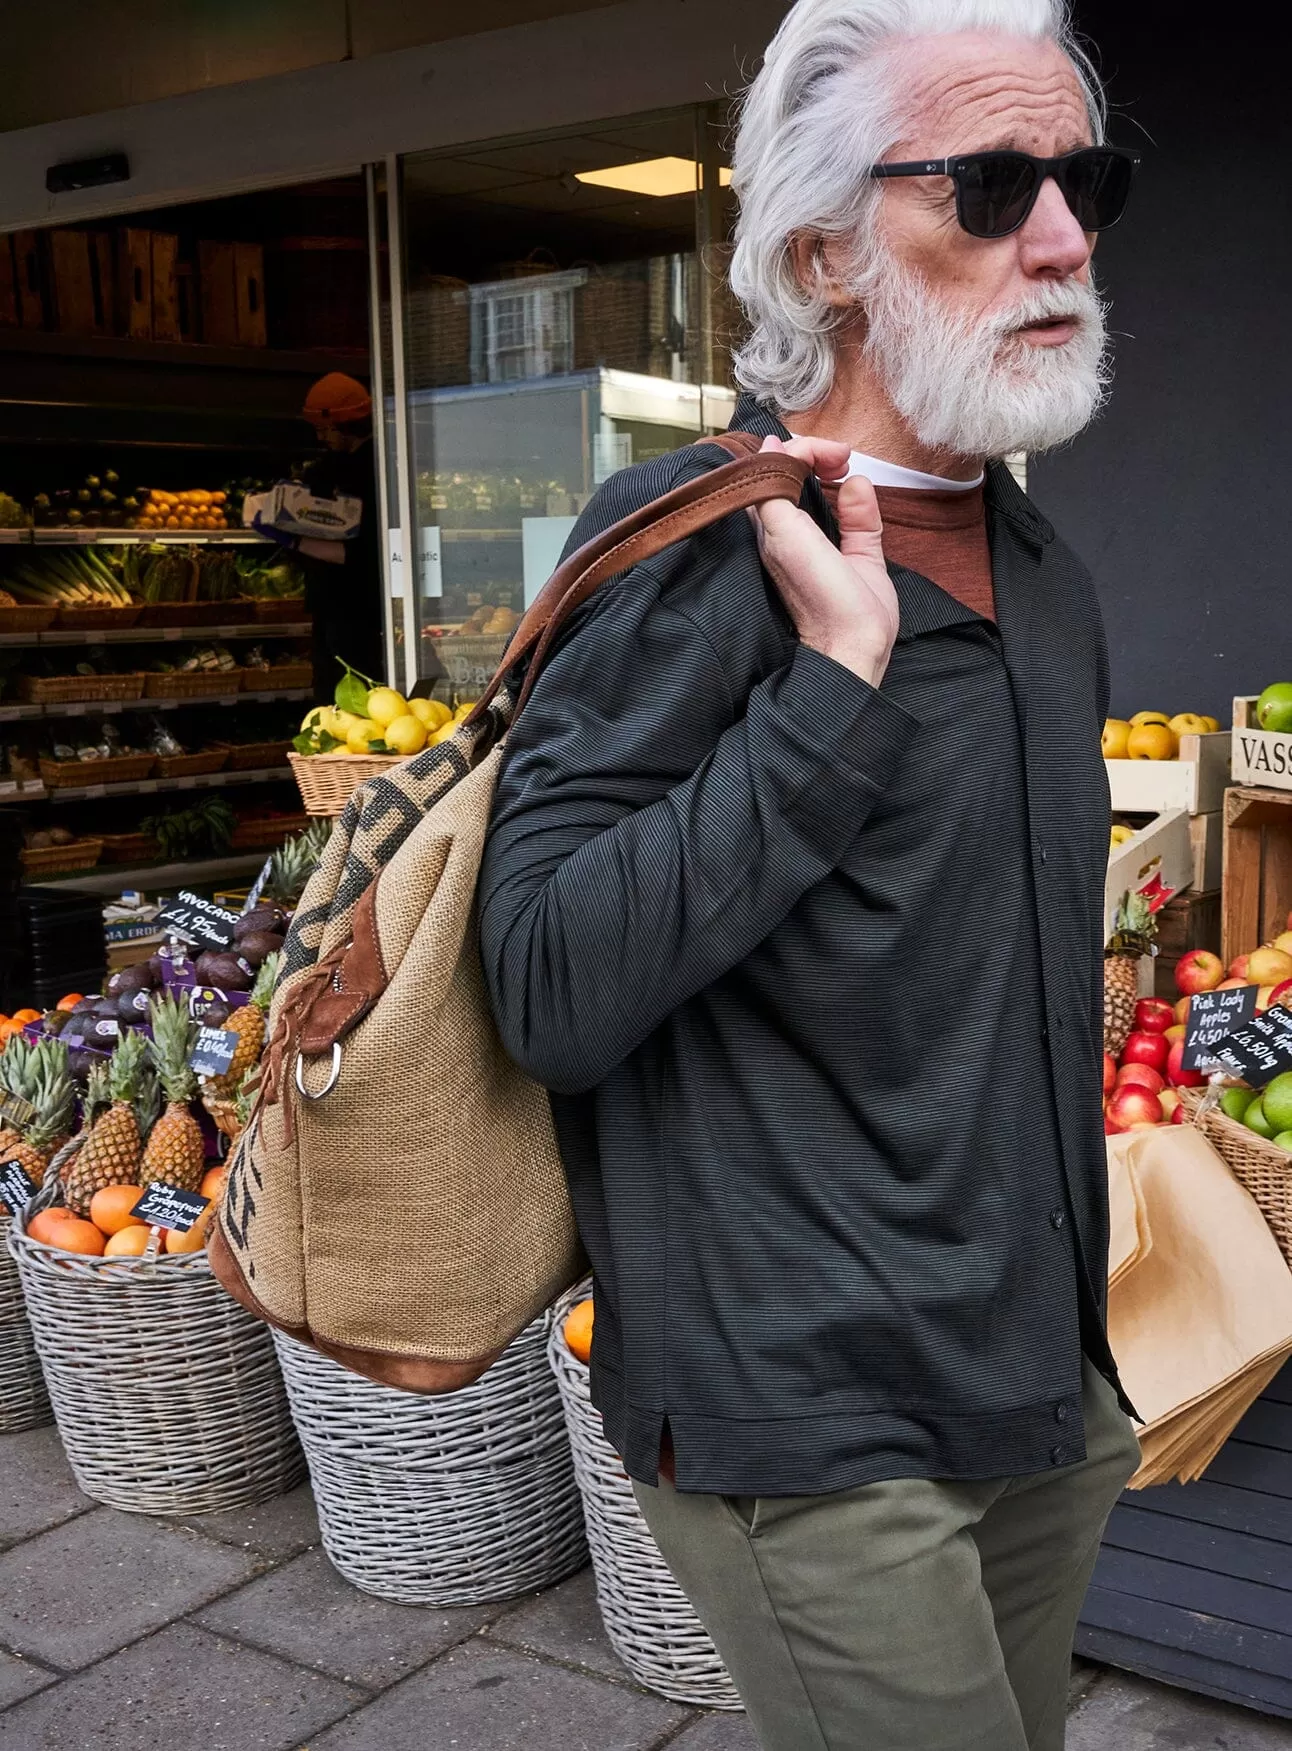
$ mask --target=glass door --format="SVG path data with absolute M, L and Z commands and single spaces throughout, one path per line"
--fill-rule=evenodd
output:
M 727 427 L 735 406 L 728 361 L 736 320 L 722 273 L 731 202 L 718 113 L 688 109 L 554 134 L 409 156 L 390 172 L 386 250 L 394 296 L 385 387 L 394 671 L 404 685 L 459 700 L 478 696 L 526 607 L 554 568 L 576 519 L 596 487 L 617 469 Z

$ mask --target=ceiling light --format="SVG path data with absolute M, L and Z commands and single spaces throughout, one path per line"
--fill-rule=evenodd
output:
M 699 166 L 696 161 L 679 157 L 670 156 L 624 164 L 603 169 L 575 173 L 579 182 L 648 196 L 663 197 L 694 193 L 699 185 Z M 731 170 L 722 166 L 719 170 L 719 186 L 728 186 L 731 181 Z

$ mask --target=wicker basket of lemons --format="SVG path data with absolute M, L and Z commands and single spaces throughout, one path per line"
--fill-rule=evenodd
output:
M 307 813 L 316 816 L 339 817 L 351 795 L 362 783 L 450 736 L 471 708 L 462 704 L 455 713 L 439 699 L 407 699 L 393 688 L 377 684 L 348 667 L 337 685 L 333 704 L 313 707 L 303 721 L 289 758 Z

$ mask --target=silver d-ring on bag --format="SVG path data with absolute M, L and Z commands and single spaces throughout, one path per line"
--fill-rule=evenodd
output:
M 303 1054 L 297 1053 L 295 1068 L 295 1081 L 297 1089 L 304 1098 L 313 1101 L 321 1099 L 332 1092 L 338 1082 L 342 1058 L 342 1049 L 340 1043 L 334 1041 L 331 1046 L 332 1062 L 327 1082 L 319 1091 L 313 1092 L 306 1087 L 302 1076 Z

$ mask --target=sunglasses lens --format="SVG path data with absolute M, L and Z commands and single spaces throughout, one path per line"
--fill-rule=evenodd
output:
M 1093 232 L 1113 226 L 1123 215 L 1129 198 L 1134 166 L 1130 159 L 1099 147 L 1074 153 L 1068 160 L 1059 179 L 1067 203 L 1084 230 Z
M 1035 197 L 1038 173 L 1030 159 L 1014 153 L 983 153 L 961 160 L 956 173 L 960 222 L 965 230 L 981 238 L 1002 237 L 1017 229 L 1026 217 Z

